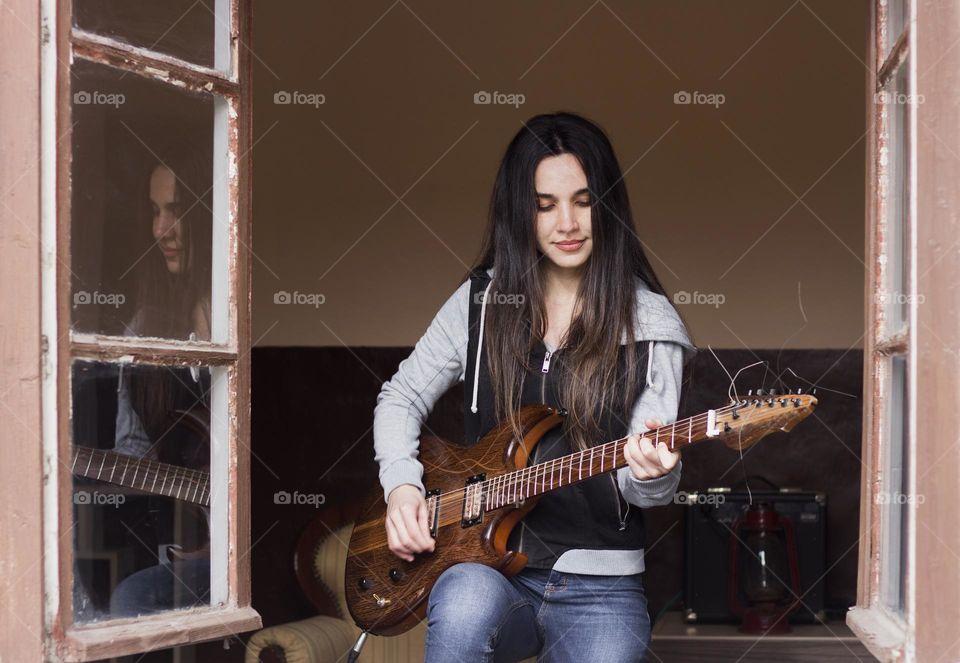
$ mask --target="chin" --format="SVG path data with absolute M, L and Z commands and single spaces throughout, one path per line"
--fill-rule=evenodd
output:
M 165 263 L 169 272 L 175 274 L 179 273 L 180 269 L 179 259 L 175 259 L 173 260 L 169 260 Z
M 555 266 L 562 269 L 577 269 L 583 267 L 587 262 L 589 256 L 572 255 L 562 254 L 558 256 L 556 255 L 550 257 Z

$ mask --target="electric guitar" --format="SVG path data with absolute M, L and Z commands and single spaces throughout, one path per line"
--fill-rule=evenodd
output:
M 525 567 L 527 556 L 505 548 L 510 531 L 534 507 L 539 495 L 628 465 L 623 452 L 627 437 L 528 467 L 529 457 L 544 434 L 562 423 L 565 413 L 544 404 L 521 407 L 519 414 L 523 436 L 518 441 L 507 424 L 501 423 L 472 447 L 462 447 L 428 435 L 421 440 L 419 458 L 423 465 L 429 530 L 436 543 L 434 552 L 418 553 L 410 563 L 389 551 L 385 527 L 386 506 L 380 486 L 373 490 L 352 532 L 345 571 L 346 604 L 357 626 L 375 635 L 398 635 L 412 628 L 425 617 L 428 595 L 442 571 L 459 562 L 483 563 L 511 577 Z M 719 439 L 732 449 L 744 451 L 770 432 L 788 431 L 814 411 L 818 399 L 808 394 L 758 391 L 724 406 L 643 433 L 655 443 L 663 442 L 676 451 L 703 440 Z
M 133 489 L 142 493 L 167 497 L 189 503 L 200 508 L 209 530 L 210 475 L 207 471 L 190 469 L 170 464 L 143 459 L 109 450 L 73 446 L 72 474 Z M 195 550 L 182 550 L 176 545 L 167 547 L 169 557 L 179 559 L 188 559 L 209 556 L 209 539 Z
M 74 446 L 72 474 L 134 489 L 143 493 L 168 497 L 209 508 L 210 486 L 210 476 L 208 471 L 190 469 L 166 463 L 162 463 L 102 449 Z

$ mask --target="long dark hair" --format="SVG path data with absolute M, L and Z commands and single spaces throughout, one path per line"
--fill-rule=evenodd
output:
M 140 226 L 145 248 L 136 255 L 145 255 L 138 266 L 138 292 L 133 330 L 138 336 L 153 336 L 171 339 L 186 339 L 194 329 L 194 311 L 198 307 L 209 331 L 212 263 L 212 161 L 208 151 L 197 146 L 210 143 L 188 138 L 173 138 L 156 148 L 144 178 Z M 187 369 L 144 366 L 130 373 L 131 402 L 149 437 L 158 448 L 160 459 L 174 461 L 172 445 L 177 434 L 171 429 L 180 418 L 176 409 L 206 400 L 198 395 L 190 396 L 186 392 L 192 389 L 203 392 L 203 385 L 193 385 Z M 178 273 L 170 272 L 152 234 L 152 208 L 149 193 L 150 179 L 157 168 L 168 168 L 175 177 L 175 196 L 180 212 L 181 261 Z
M 199 304 L 209 328 L 212 249 L 212 163 L 209 153 L 195 146 L 195 142 L 184 139 L 172 139 L 156 149 L 146 172 L 140 225 L 146 254 L 139 263 L 136 330 L 137 335 L 186 340 L 193 329 L 193 311 Z M 152 214 L 149 190 L 151 176 L 157 168 L 168 168 L 175 176 L 175 195 L 181 211 L 180 223 L 183 248 L 179 273 L 171 274 L 152 234 Z
M 568 413 L 563 426 L 577 448 L 583 449 L 608 440 L 596 440 L 598 420 L 607 412 L 627 421 L 638 392 L 639 357 L 635 342 L 623 345 L 625 372 L 618 371 L 622 337 L 635 338 L 637 277 L 654 293 L 666 295 L 645 254 L 636 233 L 627 191 L 614 150 L 604 131 L 591 121 L 570 112 L 533 116 L 512 139 L 499 166 L 489 206 L 488 226 L 477 267 L 495 269 L 490 291 L 522 296 L 508 300 L 522 305 L 488 305 L 484 341 L 495 399 L 495 416 L 498 421 L 508 420 L 519 435 L 519 423 L 516 417 L 525 373 L 531 370 L 528 359 L 531 349 L 546 333 L 543 271 L 535 231 L 538 202 L 535 193 L 535 171 L 543 158 L 565 154 L 573 155 L 585 172 L 590 193 L 592 250 L 579 286 L 574 316 L 568 329 L 559 367 L 564 373 L 559 400 Z

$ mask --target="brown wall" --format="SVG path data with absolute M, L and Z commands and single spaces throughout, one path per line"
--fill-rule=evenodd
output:
M 863 319 L 864 56 L 867 21 L 866 1 L 798 3 L 753 0 L 724 3 L 683 2 L 533 3 L 371 3 L 255 2 L 254 338 L 259 345 L 412 345 L 477 255 L 493 176 L 506 144 L 524 120 L 539 112 L 574 109 L 599 122 L 609 132 L 624 170 L 641 238 L 667 290 L 722 294 L 724 304 L 680 307 L 698 344 L 720 347 L 860 347 Z M 473 94 L 481 90 L 523 94 L 520 108 L 473 104 Z M 723 93 L 726 102 L 719 107 L 673 104 L 679 90 Z M 274 104 L 277 91 L 325 94 L 321 106 Z M 274 304 L 276 291 L 323 294 L 321 306 Z

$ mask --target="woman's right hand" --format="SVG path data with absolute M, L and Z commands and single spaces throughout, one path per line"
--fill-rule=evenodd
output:
M 413 561 L 415 553 L 428 551 L 432 552 L 435 548 L 435 541 L 429 534 L 428 513 L 426 502 L 418 487 L 411 484 L 403 484 L 391 490 L 388 499 L 385 522 L 389 549 L 397 556 L 407 561 Z

